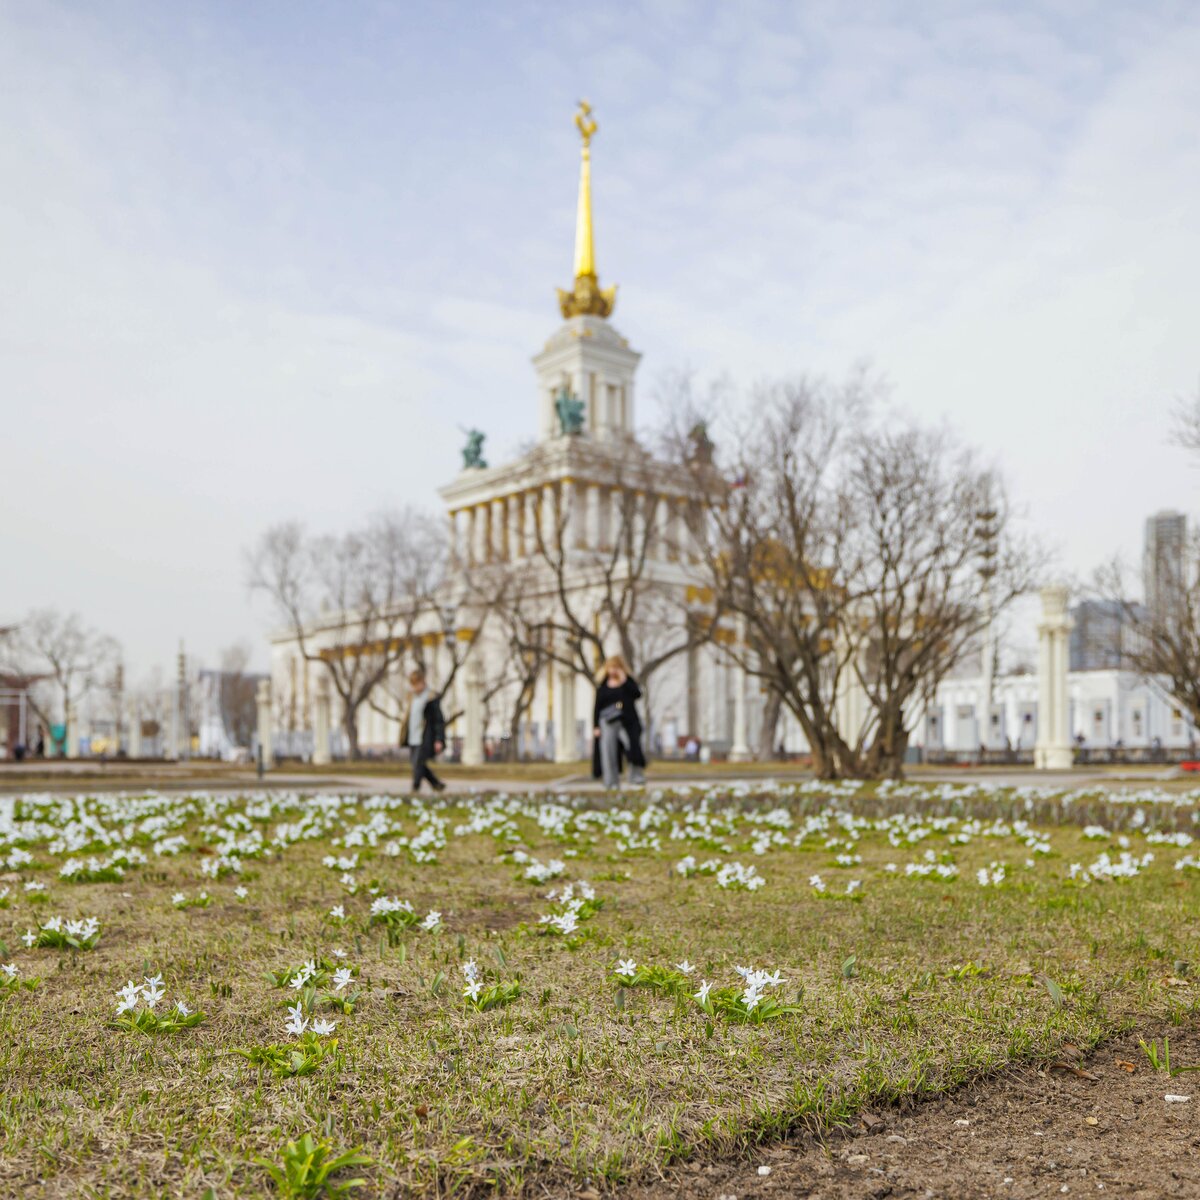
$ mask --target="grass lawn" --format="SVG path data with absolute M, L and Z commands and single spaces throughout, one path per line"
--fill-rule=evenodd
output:
M 335 1176 L 364 1178 L 363 1195 L 562 1194 L 647 1179 L 683 1158 L 726 1158 L 799 1128 L 834 1129 L 865 1105 L 909 1103 L 1015 1061 L 1053 1060 L 1068 1041 L 1083 1049 L 1140 1022 L 1185 1021 L 1199 1008 L 1189 966 L 1200 958 L 1193 831 L 1200 794 L 1059 795 L 955 785 L 825 789 L 806 783 L 762 793 L 713 785 L 602 808 L 559 797 L 489 797 L 471 804 L 280 794 L 68 798 L 0 796 L 0 968 L 0 1057 L 0 1191 L 20 1196 L 239 1196 L 282 1193 L 259 1158 L 282 1165 L 281 1146 L 308 1133 L 337 1150 L 358 1148 L 373 1161 Z M 22 935 L 57 941 L 57 919 L 99 919 L 95 948 L 26 947 Z M 162 976 L 122 1016 L 144 1028 L 116 1028 L 118 988 Z M 737 967 L 761 970 L 749 994 Z M 471 977 L 477 986 L 481 1012 L 463 996 Z M 181 999 L 200 1022 L 171 1011 Z

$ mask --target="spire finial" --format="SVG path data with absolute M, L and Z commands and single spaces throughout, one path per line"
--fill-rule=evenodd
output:
M 573 119 L 582 139 L 575 250 L 575 284 L 572 291 L 558 290 L 560 306 L 563 316 L 567 318 L 578 315 L 592 315 L 608 317 L 615 303 L 615 286 L 600 290 L 595 265 L 591 202 L 590 169 L 590 142 L 598 127 L 593 117 L 590 104 L 585 100 L 579 100 L 579 110 Z

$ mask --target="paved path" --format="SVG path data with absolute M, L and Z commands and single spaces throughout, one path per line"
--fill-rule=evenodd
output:
M 268 772 L 260 783 L 252 767 L 224 763 L 80 760 L 57 760 L 38 763 L 0 763 L 0 792 L 76 791 L 220 789 L 288 788 L 325 791 L 368 791 L 389 794 L 407 794 L 410 784 L 406 763 L 397 763 L 394 772 L 357 771 L 348 763 L 344 772 L 310 771 L 301 765 L 287 766 Z M 1169 766 L 1116 768 L 1083 767 L 1069 771 L 1043 772 L 1019 768 L 914 768 L 909 777 L 914 782 L 984 783 L 1004 787 L 1034 786 L 1057 789 L 1146 787 L 1180 780 L 1193 781 Z M 456 776 L 453 765 L 446 774 L 450 792 L 457 795 L 485 791 L 505 791 L 522 794 L 540 791 L 599 793 L 601 788 L 581 762 L 576 770 L 565 764 L 560 774 L 521 779 L 508 774 L 502 766 L 492 778 Z M 808 771 L 781 763 L 777 770 L 750 769 L 745 772 L 718 764 L 709 773 L 664 762 L 651 766 L 649 786 L 720 784 L 759 786 L 774 781 L 801 782 L 812 778 Z

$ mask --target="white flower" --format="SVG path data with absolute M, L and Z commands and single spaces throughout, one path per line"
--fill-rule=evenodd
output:
M 826 886 L 822 878 L 819 874 L 815 874 L 809 877 L 809 884 L 812 889 L 822 894 L 826 890 Z
M 294 1007 L 288 1008 L 288 1019 L 285 1023 L 285 1030 L 294 1035 L 302 1035 L 308 1025 L 308 1020 L 302 1015 L 302 1005 L 298 1002 Z
M 353 974 L 351 968 L 345 967 L 338 969 L 332 976 L 333 987 L 336 991 L 340 991 L 352 981 Z
M 699 989 L 694 996 L 702 1005 L 706 1003 L 712 984 L 707 981 L 703 981 Z
M 175 1006 L 176 1011 L 183 1017 L 190 1015 L 191 1011 L 187 1005 L 182 1001 L 178 1001 Z
M 437 930 L 441 923 L 441 912 L 432 909 L 420 924 L 421 928 L 431 932 Z
M 165 993 L 165 987 L 161 975 L 146 978 L 141 990 L 145 1002 L 149 1008 L 154 1008 Z
M 312 1027 L 312 1032 L 320 1036 L 326 1036 L 332 1033 L 336 1026 L 336 1022 L 323 1018 L 313 1020 Z
M 37 940 L 37 935 L 27 929 L 21 938 L 26 946 L 32 948 Z
M 172 904 L 177 906 L 183 904 L 186 899 L 185 894 L 181 892 L 175 892 L 172 897 Z
M 694 973 L 695 968 L 688 960 L 684 959 L 679 963 L 675 964 L 675 969 L 685 976 Z
M 15 978 L 18 973 L 18 967 L 12 963 L 7 963 L 9 964 L 0 965 L 0 971 L 4 972 L 10 980 Z
M 482 984 L 478 979 L 473 979 L 469 981 L 464 989 L 464 996 L 472 1001 L 476 1001 L 482 989 Z
M 331 908 L 329 914 L 333 918 L 341 920 L 345 919 L 345 912 L 344 905 L 338 904 Z
M 615 973 L 621 976 L 633 976 L 637 970 L 637 964 L 635 960 L 629 959 L 619 961 L 618 965 L 615 969 Z
M 240 885 L 235 888 L 235 896 L 239 899 L 245 899 L 249 893 L 247 887 Z
M 342 949 L 338 948 L 333 950 L 332 953 L 336 958 L 341 959 L 346 956 L 346 951 Z
M 135 1007 L 139 996 L 142 990 L 142 986 L 130 980 L 117 993 L 121 1000 L 117 1007 L 118 1015 L 131 1010 Z

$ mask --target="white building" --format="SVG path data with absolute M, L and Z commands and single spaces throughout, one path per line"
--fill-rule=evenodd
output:
M 533 358 L 535 385 L 528 414 L 538 439 L 530 451 L 512 462 L 486 467 L 478 458 L 440 491 L 448 511 L 450 547 L 460 573 L 415 632 L 437 689 L 448 672 L 447 623 L 458 645 L 475 639 L 468 660 L 460 670 L 443 708 L 464 715 L 449 731 L 468 762 L 479 756 L 483 739 L 498 741 L 509 731 L 517 686 L 491 693 L 511 652 L 503 629 L 479 605 L 477 582 L 486 572 L 521 571 L 531 604 L 556 605 L 559 581 L 539 547 L 557 537 L 566 564 L 563 591 L 610 654 L 620 650 L 602 614 L 600 576 L 622 562 L 613 544 L 617 529 L 633 528 L 646 551 L 636 636 L 645 663 L 687 640 L 688 621 L 703 616 L 706 593 L 688 550 L 686 515 L 696 493 L 689 473 L 652 459 L 636 440 L 636 374 L 641 356 L 609 321 L 617 289 L 600 287 L 594 259 L 590 174 L 590 140 L 596 127 L 585 104 L 576 121 L 583 139 L 573 289 L 558 292 L 563 321 Z M 648 693 L 648 749 L 672 754 L 691 735 L 712 752 L 744 756 L 758 723 L 759 694 L 721 652 L 717 643 L 683 650 L 655 671 Z M 519 753 L 574 761 L 589 754 L 594 690 L 591 678 L 552 662 L 541 672 L 517 732 Z M 304 662 L 291 635 L 281 635 L 272 642 L 272 706 L 276 749 L 312 753 L 321 665 Z M 360 748 L 368 753 L 393 749 L 401 736 L 398 717 L 404 664 L 374 706 L 363 705 L 359 718 Z M 331 696 L 330 726 L 335 732 L 342 723 Z M 323 631 L 314 629 L 312 641 L 320 647 Z M 339 617 L 326 627 L 332 640 Z
M 1111 669 L 1069 671 L 1067 677 L 1068 727 L 1073 743 L 1083 750 L 1100 751 L 1121 748 L 1128 750 L 1185 750 L 1195 741 L 1195 730 L 1180 707 L 1133 672 Z M 1039 680 L 1035 673 L 998 676 L 995 681 L 989 722 L 981 722 L 981 678 L 952 678 L 942 682 L 912 741 L 926 750 L 975 754 L 983 744 L 990 750 L 1032 751 L 1037 740 Z M 980 727 L 986 725 L 987 737 Z

